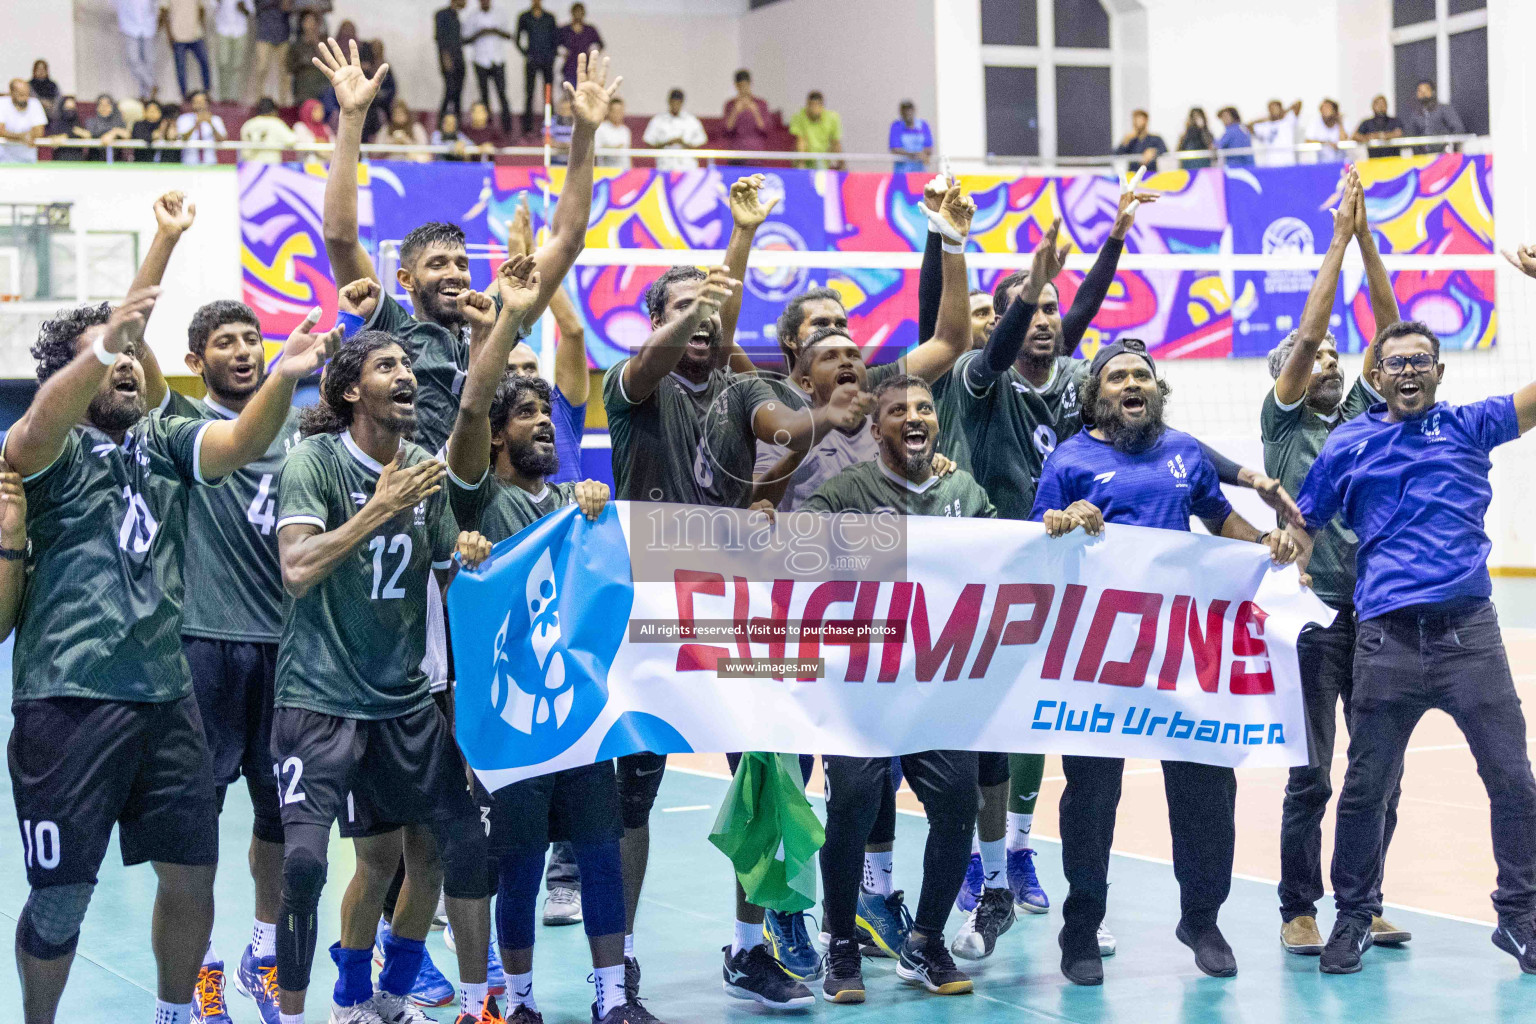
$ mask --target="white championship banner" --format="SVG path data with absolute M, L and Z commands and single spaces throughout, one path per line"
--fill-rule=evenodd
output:
M 447 600 L 457 673 L 457 736 L 472 767 L 491 790 L 521 779 L 645 749 L 661 753 L 753 750 L 879 756 L 933 749 L 1056 753 L 1285 766 L 1305 764 L 1308 751 L 1295 641 L 1307 622 L 1330 624 L 1335 613 L 1300 585 L 1296 568 L 1275 568 L 1262 545 L 1139 527 L 1109 526 L 1102 537 L 1048 538 L 1039 524 L 984 519 L 780 513 L 776 525 L 741 510 L 613 501 L 595 524 L 568 507 L 499 545 L 479 570 L 460 572 Z

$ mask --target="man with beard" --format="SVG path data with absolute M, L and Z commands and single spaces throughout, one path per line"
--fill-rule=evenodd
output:
M 1080 527 L 1089 535 L 1100 535 L 1106 522 L 1188 532 L 1190 516 L 1198 516 L 1214 535 L 1266 544 L 1277 561 L 1294 561 L 1297 548 L 1284 531 L 1262 534 L 1233 510 L 1222 493 L 1216 472 L 1195 438 L 1165 426 L 1163 412 L 1167 389 L 1141 342 L 1128 338 L 1100 349 L 1092 362 L 1080 396 L 1094 423 L 1062 443 L 1046 461 L 1031 518 L 1044 523 L 1050 537 L 1061 537 Z M 1235 959 L 1215 920 L 1230 888 L 1234 848 L 1236 782 L 1234 769 L 1174 761 L 1162 762 L 1182 912 L 1175 937 L 1194 950 L 1198 968 L 1212 977 L 1231 977 L 1238 971 Z M 1106 910 L 1109 856 L 1123 769 L 1123 759 L 1064 755 L 1065 788 L 1059 804 L 1063 868 L 1069 884 L 1060 937 L 1062 974 L 1078 985 L 1102 985 L 1103 973 L 1097 931 Z
M 1354 601 L 1357 621 L 1348 767 L 1338 809 L 1332 876 L 1338 918 L 1318 964 L 1322 973 L 1357 973 L 1372 942 L 1372 922 L 1382 909 L 1379 897 L 1386 807 L 1400 776 L 1409 738 L 1423 714 L 1433 707 L 1448 713 L 1465 736 L 1490 800 L 1493 851 L 1497 869 L 1495 946 L 1515 958 L 1524 974 L 1536 973 L 1536 783 L 1530 766 L 1525 720 L 1508 665 L 1487 567 L 1491 543 L 1482 525 L 1492 498 L 1489 452 L 1536 427 L 1536 386 L 1460 406 L 1435 400 L 1444 372 L 1437 335 L 1423 322 L 1405 321 L 1384 328 L 1376 337 L 1372 384 L 1384 400 L 1333 431 L 1310 470 L 1298 500 L 1309 536 L 1316 538 L 1337 513 L 1358 539 Z M 1511 258 L 1527 276 L 1536 277 L 1536 249 L 1527 247 Z
M 281 477 L 276 522 L 283 584 L 289 595 L 278 656 L 271 750 L 282 798 L 284 877 L 276 950 L 279 997 L 284 1021 L 301 1019 L 314 951 L 317 907 L 324 882 L 330 827 L 340 816 L 342 836 L 353 840 L 358 867 L 343 904 L 340 942 L 330 949 L 339 971 L 330 1020 L 335 1024 L 427 1021 L 407 1000 L 424 953 L 424 942 L 399 927 L 390 937 L 376 995 L 370 968 L 377 921 L 403 846 L 409 882 L 435 894 L 440 884 L 457 934 L 462 989 L 458 1024 L 500 1020 L 486 983 L 489 924 L 485 839 L 447 719 L 434 701 L 421 663 L 426 649 L 427 577 L 437 572 L 444 587 L 456 553 L 465 564 L 478 564 L 490 547 L 478 533 L 459 533 L 440 486 L 446 467 L 408 440 L 416 427 L 416 382 L 403 346 L 383 331 L 363 331 L 348 340 L 327 367 L 319 401 L 302 419 L 305 439 L 291 451 Z
M 656 1019 L 625 991 L 625 905 L 619 844 L 621 835 L 619 797 L 611 761 L 515 782 L 489 797 L 476 788 L 489 829 L 491 853 L 498 863 L 497 929 L 508 974 L 508 1020 L 517 1024 L 542 1022 L 533 993 L 534 911 L 547 848 L 552 838 L 569 841 L 581 879 L 582 918 L 591 948 L 596 996 L 592 1019 L 600 1024 L 648 1024 Z M 510 307 L 533 298 L 538 286 L 537 276 L 529 277 L 532 261 L 526 257 L 504 263 L 498 274 L 504 304 L 486 346 L 473 358 L 448 451 L 448 493 L 459 524 L 478 527 L 492 544 L 516 534 L 543 516 L 575 502 L 594 521 L 608 500 L 608 487 L 596 481 L 550 483 L 560 461 L 551 414 L 551 387 L 541 378 L 505 370 L 508 350 L 516 343 L 517 313 Z
M 809 409 L 783 402 L 762 378 L 721 368 L 729 343 L 722 322 L 722 307 L 741 284 L 722 266 L 709 272 L 686 265 L 666 270 L 647 291 L 646 305 L 654 331 L 636 352 L 606 372 L 602 389 L 612 440 L 614 477 L 620 499 L 739 508 L 751 504 L 755 444 L 780 443 L 802 451 L 834 429 L 856 423 L 862 414 L 854 388 L 843 389 L 825 408 Z M 727 994 L 778 1010 L 808 1005 L 815 997 L 784 970 L 763 948 L 763 910 L 748 903 L 738 881 L 735 940 L 724 949 L 724 983 Z M 665 756 L 641 751 L 619 759 L 627 913 L 630 935 L 648 855 L 648 818 L 665 768 Z M 625 951 L 633 972 L 632 998 L 638 989 L 638 965 L 629 949 Z
M 1338 702 L 1342 699 L 1347 724 L 1351 717 L 1356 629 L 1353 595 L 1355 584 L 1355 537 L 1336 516 L 1319 533 L 1308 566 L 1314 592 L 1337 613 L 1331 626 L 1308 625 L 1298 637 L 1297 652 L 1307 716 L 1310 756 L 1308 764 L 1290 769 L 1282 812 L 1279 887 L 1282 945 L 1289 953 L 1320 955 L 1324 944 L 1316 923 L 1317 902 L 1324 894 L 1321 870 L 1321 823 L 1332 791 L 1331 778 Z M 1358 416 L 1380 398 L 1368 383 L 1375 360 L 1368 347 L 1362 374 L 1346 395 L 1335 340 L 1327 327 L 1334 305 L 1340 269 L 1351 239 L 1358 239 L 1365 266 L 1376 323 L 1383 329 L 1399 320 L 1397 302 L 1368 223 L 1358 174 L 1350 170 L 1335 218 L 1334 234 L 1301 316 L 1300 325 L 1269 355 L 1269 367 L 1277 382 L 1263 402 L 1260 418 L 1267 470 L 1298 495 L 1307 474 L 1334 429 Z M 1412 936 L 1376 915 L 1371 924 L 1373 944 L 1401 944 Z M 1395 788 L 1387 805 L 1382 846 L 1383 856 L 1394 832 L 1399 789 Z
M 296 382 L 319 366 L 336 334 L 313 336 L 309 320 L 290 336 L 276 371 L 233 421 L 210 422 L 146 410 L 144 371 L 136 355 L 158 288 L 136 289 L 120 308 L 80 306 L 44 323 L 32 352 L 38 363 L 39 392 L 5 438 L 0 457 L 24 478 L 29 517 L 31 581 L 22 605 L 16 642 L 10 765 L 15 807 L 23 829 L 30 894 L 18 920 L 17 949 L 25 1021 L 52 1021 L 74 957 L 79 931 L 115 823 L 125 864 L 153 863 L 159 884 L 151 943 L 160 976 L 156 1020 L 186 1024 L 212 924 L 217 817 L 214 777 L 204 733 L 180 641 L 188 495 L 195 483 L 212 485 L 265 453 L 285 423 Z
M 964 470 L 938 477 L 932 466 L 941 427 L 929 384 L 913 375 L 899 375 L 883 381 L 875 390 L 875 413 L 868 429 L 879 443 L 879 458 L 850 467 L 827 481 L 802 505 L 804 511 L 995 517 L 997 512 L 981 486 Z M 896 973 L 904 979 L 922 984 L 929 992 L 946 995 L 971 992 L 972 980 L 956 968 L 943 939 L 942 928 L 962 883 L 977 809 L 978 759 L 973 751 L 927 751 L 899 757 L 904 775 L 923 804 L 929 825 L 921 891 L 912 927 L 900 949 Z M 865 848 L 885 791 L 891 787 L 892 757 L 826 756 L 822 759 L 828 787 L 826 839 L 821 851 L 825 925 L 829 938 L 823 996 L 833 1003 L 861 1003 L 866 999 L 856 921 Z

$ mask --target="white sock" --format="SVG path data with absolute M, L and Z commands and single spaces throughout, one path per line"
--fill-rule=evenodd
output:
M 615 1006 L 623 1005 L 625 1001 L 624 986 L 624 965 L 620 964 L 614 966 L 594 969 L 594 980 L 596 991 L 597 1016 L 602 1016 Z
M 210 938 L 202 963 L 203 967 L 220 961 L 215 951 L 214 945 Z
M 763 943 L 762 924 L 751 924 L 737 920 L 735 924 L 735 931 L 732 949 L 732 956 L 736 955 L 745 950 L 749 950 Z
M 461 1013 L 471 1014 L 477 1018 L 482 1014 L 487 998 L 487 982 L 483 981 L 479 983 L 461 982 L 460 991 L 460 1003 Z
M 1032 827 L 1033 814 L 1022 814 L 1014 812 L 1007 812 L 1007 819 L 1008 830 L 1007 839 L 1007 850 L 1030 849 L 1030 835 Z
M 983 885 L 987 888 L 1006 888 L 1006 839 L 999 839 L 994 841 L 978 842 L 981 856 L 983 873 Z
M 279 1024 L 305 1024 L 305 1014 L 301 1012 L 296 1014 L 286 1014 L 279 1012 Z
M 533 991 L 533 975 L 531 971 L 525 974 L 508 975 L 506 992 L 507 1008 L 508 1013 L 518 1005 L 527 1005 L 531 1011 L 537 1009 Z
M 634 955 L 634 935 L 626 933 L 624 937 L 624 957 L 633 959 Z
M 254 919 L 252 938 L 253 956 L 258 958 L 275 956 L 275 943 L 276 927 L 275 923 L 268 923 Z
M 864 871 L 863 888 L 874 895 L 889 896 L 892 892 L 893 850 L 875 853 L 869 852 L 864 853 Z
M 192 1010 L 192 1006 L 190 1002 L 183 1004 L 173 1004 L 157 999 L 154 1020 L 154 1024 L 190 1024 Z

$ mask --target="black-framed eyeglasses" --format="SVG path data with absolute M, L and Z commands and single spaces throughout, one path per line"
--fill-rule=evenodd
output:
M 1395 376 L 1400 375 L 1410 368 L 1416 372 L 1427 372 L 1435 367 L 1435 358 L 1432 354 L 1420 352 L 1410 356 L 1395 355 L 1386 357 L 1381 360 L 1381 366 L 1386 373 Z

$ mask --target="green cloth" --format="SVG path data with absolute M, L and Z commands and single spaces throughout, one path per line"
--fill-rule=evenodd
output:
M 824 110 L 819 120 L 812 120 L 804 109 L 794 115 L 788 127 L 791 134 L 804 142 L 804 151 L 812 153 L 828 153 L 833 151 L 833 144 L 841 140 L 841 117 L 834 111 Z M 797 165 L 803 168 L 826 168 L 827 161 L 800 161 Z
M 574 503 L 574 482 L 547 484 L 539 495 L 535 496 L 515 485 L 503 482 L 491 469 L 474 485 L 465 484 L 449 470 L 448 478 L 449 503 L 460 529 L 476 530 L 493 543 L 514 536 L 544 516 Z
M 443 449 L 452 430 L 457 414 L 460 395 L 468 370 L 468 344 L 461 330 L 450 330 L 437 323 L 416 319 L 385 290 L 374 313 L 365 325 L 367 329 L 384 331 L 395 336 L 409 357 L 418 386 L 416 409 L 418 419 L 414 442 L 433 456 Z
M 931 476 L 919 488 L 897 477 L 878 458 L 846 469 L 823 484 L 801 507 L 801 511 L 874 513 L 884 511 L 905 515 L 995 518 L 998 512 L 983 489 L 969 473 L 958 469 L 945 477 Z
M 825 840 L 824 830 L 805 797 L 797 756 L 759 752 L 744 753 L 709 838 L 731 861 L 749 902 L 767 909 L 791 913 L 807 910 L 816 902 L 816 858 Z

